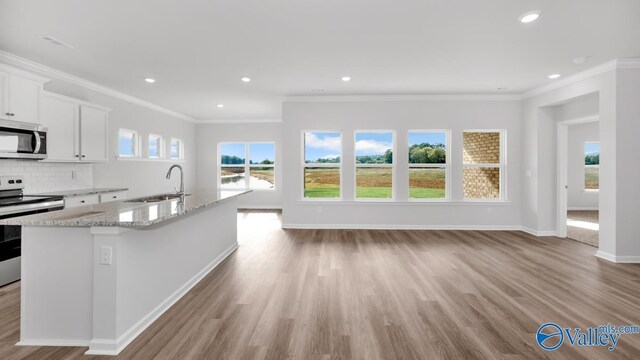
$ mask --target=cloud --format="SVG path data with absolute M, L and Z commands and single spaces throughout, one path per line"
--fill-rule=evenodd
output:
M 332 159 L 340 157 L 340 155 L 338 154 L 328 154 L 330 155 L 325 155 L 319 158 L 322 159 Z
M 355 143 L 357 153 L 358 152 L 368 154 L 382 154 L 388 149 L 392 148 L 391 144 L 372 140 L 360 140 Z
M 313 148 L 335 151 L 341 151 L 341 140 L 339 136 L 324 136 L 321 140 L 316 134 L 312 133 L 305 133 L 305 142 L 306 146 Z

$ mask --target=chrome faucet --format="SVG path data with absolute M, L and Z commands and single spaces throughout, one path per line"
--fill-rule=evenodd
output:
M 184 174 L 183 169 L 180 165 L 174 164 L 169 169 L 166 175 L 166 179 L 170 179 L 171 178 L 172 170 L 177 167 L 180 171 L 180 189 L 178 193 L 180 196 L 180 202 L 184 202 L 185 193 L 184 190 Z

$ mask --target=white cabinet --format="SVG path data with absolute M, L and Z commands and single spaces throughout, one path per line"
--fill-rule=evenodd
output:
M 65 205 L 65 208 L 69 208 L 88 205 L 98 204 L 100 201 L 100 196 L 96 194 L 94 195 L 79 196 L 69 197 L 65 197 L 64 201 Z
M 45 91 L 43 99 L 43 119 L 42 124 L 48 128 L 47 149 L 48 157 L 47 161 L 72 161 L 99 162 L 108 160 L 108 117 L 109 109 L 68 97 Z
M 117 201 L 126 199 L 126 191 L 121 191 L 123 192 L 117 192 L 105 193 L 100 195 L 100 203 L 103 203 Z
M 50 80 L 36 75 L 24 72 L 23 71 L 2 66 L 0 69 L 0 118 L 5 119 L 31 123 L 40 123 L 42 111 L 40 109 L 43 90 L 43 84 Z

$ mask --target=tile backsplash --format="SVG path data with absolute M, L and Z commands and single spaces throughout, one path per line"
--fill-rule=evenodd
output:
M 25 194 L 30 194 L 54 191 L 59 191 L 88 188 L 93 188 L 93 164 L 61 163 L 49 163 L 36 161 L 14 160 L 0 159 L 0 176 L 15 175 L 20 175 L 24 178 L 25 190 Z

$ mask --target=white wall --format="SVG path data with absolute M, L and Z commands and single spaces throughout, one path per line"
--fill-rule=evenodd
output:
M 20 160 L 0 159 L 0 176 L 6 176 L 19 175 L 23 177 L 25 189 L 24 190 L 25 194 L 31 194 L 88 188 L 93 186 L 93 164 L 78 164 L 68 163 L 64 164 L 46 163 L 38 161 L 28 161 Z M 72 173 L 76 173 L 74 179 Z
M 165 139 L 167 146 L 171 137 L 176 137 L 182 139 L 185 145 L 185 161 L 180 163 L 185 170 L 185 186 L 187 190 L 195 188 L 195 155 L 196 151 L 195 138 L 195 125 L 191 123 L 154 110 L 59 80 L 54 80 L 44 85 L 46 90 L 108 107 L 113 109 L 109 115 L 109 163 L 102 164 L 98 163 L 93 165 L 93 187 L 125 187 L 130 189 L 128 195 L 130 197 L 166 192 L 174 192 L 174 187 L 179 188 L 179 177 L 177 171 L 170 180 L 165 180 L 165 173 L 173 162 L 147 161 L 128 161 L 116 160 L 118 145 L 118 129 L 121 127 L 138 131 L 142 140 L 142 155 L 146 156 L 148 133 L 161 134 Z M 68 166 L 63 164 L 56 166 Z
M 570 125 L 568 128 L 568 170 L 567 183 L 568 187 L 567 194 L 567 204 L 569 210 L 585 210 L 598 208 L 598 197 L 599 191 L 585 191 L 584 186 L 585 177 L 584 156 L 584 150 L 585 142 L 595 142 L 599 141 L 599 126 L 598 122 L 591 122 L 589 123 Z
M 196 185 L 198 189 L 211 190 L 217 188 L 218 164 L 219 156 L 217 146 L 219 142 L 275 142 L 275 190 L 256 190 L 239 198 L 240 206 L 246 208 L 282 208 L 283 185 L 282 178 L 283 170 L 282 122 L 268 122 L 266 123 L 247 123 L 231 124 L 227 123 L 199 124 L 196 127 L 197 136 L 196 140 L 197 146 L 197 180 Z
M 342 102 L 284 102 L 283 109 L 284 186 L 286 190 L 283 195 L 283 224 L 288 227 L 448 228 L 503 229 L 520 227 L 521 197 L 520 185 L 522 172 L 521 161 L 521 106 L 519 101 L 346 101 Z M 462 133 L 463 129 L 506 129 L 507 143 L 507 203 L 475 203 L 463 202 L 462 183 Z M 408 201 L 408 167 L 400 165 L 408 163 L 407 145 L 407 132 L 411 129 L 452 129 L 451 158 L 451 203 L 420 203 Z M 397 201 L 390 203 L 370 201 L 354 201 L 354 161 L 353 157 L 354 141 L 354 130 L 377 130 L 396 130 L 396 187 Z M 303 200 L 302 133 L 306 130 L 341 130 L 343 137 L 343 201 L 317 201 Z

